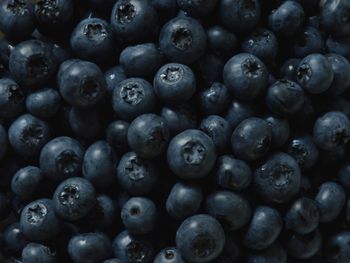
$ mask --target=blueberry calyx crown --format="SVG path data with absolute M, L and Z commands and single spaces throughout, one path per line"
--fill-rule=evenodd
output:
M 72 174 L 76 172 L 79 166 L 79 159 L 77 155 L 71 150 L 65 150 L 59 154 L 55 160 L 56 166 L 58 171 L 63 174 L 68 175 Z
M 40 224 L 43 220 L 47 214 L 48 211 L 46 206 L 45 205 L 40 203 L 35 203 L 37 204 L 34 204 L 29 207 L 28 208 L 26 213 L 28 222 L 32 224 Z
M 80 191 L 79 186 L 71 184 L 73 185 L 68 185 L 63 188 L 59 195 L 59 200 L 62 205 L 67 206 L 74 205 L 75 201 L 75 200 L 79 199 L 80 195 Z
M 140 103 L 142 100 L 144 96 L 144 90 L 142 86 L 137 83 L 131 82 L 129 83 L 127 83 L 123 86 L 122 87 L 120 91 L 121 98 L 127 103 L 132 105 L 136 105 Z
M 206 156 L 206 150 L 202 143 L 201 143 L 198 141 L 189 141 L 191 142 L 187 142 L 182 148 L 183 157 L 186 163 L 192 165 L 198 165 L 202 163 Z
M 171 39 L 175 47 L 181 50 L 185 50 L 190 46 L 191 46 L 193 40 L 192 36 L 192 32 L 187 28 L 179 27 L 181 28 L 179 28 L 172 32 Z

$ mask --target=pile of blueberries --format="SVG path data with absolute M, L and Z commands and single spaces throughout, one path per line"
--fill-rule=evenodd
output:
M 350 263 L 350 62 L 350 0 L 0 0 L 0 263 L 7 263 L 337 263 Z

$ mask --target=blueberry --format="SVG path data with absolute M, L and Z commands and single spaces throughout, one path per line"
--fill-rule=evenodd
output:
M 291 115 L 297 112 L 301 109 L 304 104 L 304 92 L 302 88 L 296 83 L 292 81 L 285 79 L 281 79 L 269 87 L 267 91 L 266 99 L 266 104 L 269 109 L 276 114 L 283 116 Z
M 252 214 L 251 208 L 249 202 L 244 198 L 239 195 L 229 191 L 218 191 L 208 196 L 206 202 L 206 209 L 208 213 L 217 219 L 225 229 L 229 231 L 233 231 L 241 228 L 248 223 Z
M 297 72 L 297 79 L 300 85 L 308 92 L 314 94 L 318 94 L 324 92 L 329 89 L 332 83 L 334 75 L 331 64 L 325 56 L 321 54 L 311 54 L 302 59 L 298 67 Z
M 2 232 L 3 236 L 4 243 L 6 250 L 16 254 L 20 254 L 21 253 L 23 249 L 29 242 L 25 235 L 24 235 L 18 222 L 14 222 L 4 228 Z
M 9 68 L 11 73 L 15 79 L 19 84 L 28 86 L 39 85 L 44 84 L 51 80 L 54 75 L 56 71 L 56 61 L 53 52 L 52 48 L 47 44 L 41 41 L 37 40 L 28 40 L 24 41 L 17 45 L 11 53 L 9 60 Z
M 297 233 L 301 235 L 307 234 L 315 230 L 318 226 L 320 217 L 318 207 L 315 201 L 311 199 L 305 197 L 301 197 L 294 202 L 289 209 L 286 214 L 285 219 L 285 227 L 292 230 Z
M 117 170 L 117 178 L 119 183 L 123 189 L 129 192 L 134 195 L 142 195 L 148 193 L 152 190 L 155 185 L 157 181 L 157 172 L 156 168 L 154 164 L 151 160 L 146 160 L 141 158 L 134 152 L 128 152 L 123 155 L 118 165 Z
M 244 39 L 241 43 L 241 48 L 243 52 L 249 53 L 254 55 L 263 61 L 264 63 L 269 64 L 274 61 L 278 52 L 278 41 L 274 33 L 267 29 L 263 28 L 258 28 L 252 32 L 247 36 Z
M 337 38 L 330 35 L 327 39 L 326 42 L 326 49 L 327 47 L 328 52 L 333 53 L 337 53 L 335 54 L 341 55 L 348 59 L 350 58 L 350 39 L 349 37 L 345 37 Z
M 113 56 L 115 56 L 116 51 L 116 47 L 113 30 L 109 23 L 103 19 L 97 18 L 93 18 L 89 17 L 79 22 L 73 31 L 70 38 L 70 45 L 73 51 L 79 58 L 92 61 L 98 63 L 106 63 L 106 61 L 110 61 Z
M 256 160 L 262 157 L 266 154 L 269 149 L 272 139 L 272 133 L 271 128 L 268 123 L 264 120 L 259 118 L 251 117 L 241 122 L 235 129 L 232 135 L 231 140 L 231 144 L 234 154 L 240 159 L 247 161 L 251 161 Z
M 298 65 L 299 65 L 301 60 L 298 58 L 291 58 L 287 60 L 286 60 L 281 67 L 280 71 L 281 77 L 295 82 L 297 81 L 297 71 Z
M 51 251 L 52 250 L 48 247 L 44 245 L 37 243 L 30 243 L 26 245 L 26 246 L 22 251 L 22 262 L 25 263 L 55 263 L 56 259 L 55 252 Z
M 0 28 L 2 32 L 6 34 L 6 36 L 12 39 L 24 39 L 30 36 L 33 31 L 34 31 L 35 27 L 34 22 L 33 7 L 30 1 L 23 0 L 6 0 L 1 2 L 0 7 Z
M 237 100 L 233 100 L 230 105 L 226 113 L 225 119 L 228 121 L 232 128 L 233 129 L 235 129 L 241 122 L 250 117 L 254 117 L 255 111 L 251 104 L 244 103 Z
M 218 152 L 222 152 L 225 151 L 230 143 L 230 139 L 232 132 L 230 124 L 223 118 L 221 116 L 215 115 L 211 115 L 202 120 L 202 121 L 199 127 L 199 129 L 206 133 L 213 141 L 216 148 Z
M 121 82 L 114 88 L 112 98 L 112 106 L 114 110 L 122 120 L 131 120 L 140 115 L 146 113 L 152 112 L 155 106 L 156 98 L 151 84 L 147 81 L 143 79 L 139 78 L 128 78 Z
M 166 209 L 169 215 L 174 218 L 178 220 L 182 220 L 190 216 L 195 214 L 199 209 L 202 203 L 203 195 L 201 188 L 197 185 L 186 183 L 180 182 L 175 184 L 174 184 L 167 198 L 166 203 Z
M 173 172 L 181 178 L 188 179 L 200 178 L 206 176 L 210 172 L 214 165 L 216 160 L 216 151 L 215 146 L 210 137 L 200 130 L 190 129 L 184 131 L 177 135 L 170 141 L 167 152 L 168 165 Z
M 206 44 L 207 40 L 206 33 L 201 24 L 196 20 L 192 18 L 188 17 L 177 17 L 170 20 L 165 24 L 161 30 L 159 38 L 159 43 L 160 49 L 169 60 L 173 62 L 177 62 L 185 64 L 190 64 L 194 62 L 198 59 L 203 55 L 206 48 Z
M 327 262 L 332 263 L 346 263 L 348 260 L 350 256 L 350 231 L 345 230 L 343 231 L 335 234 L 331 236 L 327 242 L 325 250 L 326 254 Z
M 86 262 L 87 257 L 90 263 L 99 263 L 111 257 L 112 253 L 112 246 L 110 241 L 108 237 L 101 233 L 87 233 L 83 234 L 79 234 L 74 236 L 69 240 L 68 247 L 68 252 L 70 256 L 74 263 Z
M 39 191 L 39 188 L 43 179 L 43 175 L 41 171 L 38 167 L 32 166 L 27 166 L 17 171 L 15 175 L 13 177 L 11 183 L 11 188 L 12 192 L 19 196 L 22 200 L 26 200 L 32 197 L 35 193 Z
M 237 38 L 234 34 L 222 27 L 218 25 L 216 25 L 207 29 L 208 45 L 212 52 L 220 57 L 227 59 L 228 58 L 232 56 L 237 48 L 238 44 L 238 42 Z
M 268 84 L 268 71 L 266 67 L 262 61 L 254 55 L 246 53 L 241 53 L 234 56 L 226 62 L 223 72 L 223 76 L 224 82 L 227 87 L 232 94 L 237 98 L 241 100 L 252 100 L 258 97 L 265 89 Z
M 33 115 L 39 118 L 43 118 L 43 119 L 52 117 L 58 112 L 61 105 L 61 97 L 59 93 L 54 89 L 50 88 L 46 88 L 36 91 L 35 91 L 27 96 L 26 99 L 25 103 L 26 105 L 26 109 Z
M 119 208 L 113 199 L 108 195 L 103 194 L 99 194 L 96 199 L 97 203 L 94 209 L 90 211 L 88 215 L 81 220 L 83 220 L 82 224 L 87 223 L 88 230 L 90 227 L 95 230 L 103 232 L 107 234 L 114 233 L 115 228 L 119 219 Z
M 278 8 L 272 11 L 269 17 L 269 26 L 273 32 L 279 35 L 290 37 L 294 35 L 303 24 L 305 17 L 304 11 L 302 6 L 296 1 L 284 1 Z
M 187 262 L 200 263 L 211 262 L 220 255 L 223 250 L 225 243 L 225 236 L 224 231 L 218 221 L 212 217 L 207 215 L 196 215 L 186 219 L 180 226 L 177 231 L 176 236 L 176 244 L 181 254 Z
M 282 119 L 278 117 L 271 115 L 264 118 L 266 122 L 270 125 L 272 132 L 272 138 L 271 147 L 276 148 L 277 148 L 285 144 L 289 138 L 290 132 L 290 127 L 289 123 L 286 119 Z
M 314 231 L 314 232 L 304 235 L 293 234 L 288 237 L 287 246 L 287 253 L 292 257 L 298 259 L 305 259 L 310 258 L 318 253 L 322 246 L 322 236 L 319 230 Z
M 156 206 L 153 201 L 147 198 L 141 197 L 133 197 L 128 200 L 124 205 L 121 211 L 121 218 L 125 227 L 129 233 L 134 234 L 146 234 L 151 232 L 155 227 L 157 215 L 157 210 Z
M 221 114 L 227 109 L 230 102 L 230 96 L 227 87 L 221 83 L 217 82 L 213 82 L 207 89 L 201 91 L 198 96 L 201 111 L 206 115 L 215 114 Z
M 161 115 L 165 120 L 169 129 L 171 135 L 173 136 L 178 134 L 187 129 L 191 129 L 195 128 L 197 123 L 196 118 L 193 113 L 192 108 L 187 105 L 186 106 L 182 105 L 181 107 L 163 107 L 161 111 Z
M 303 135 L 305 136 L 300 136 L 292 138 L 292 139 L 287 146 L 287 153 L 291 155 L 298 163 L 301 169 L 303 170 L 313 168 L 316 163 L 318 159 L 319 153 L 319 152 L 316 146 L 313 141 L 313 138 L 309 135 Z
M 336 219 L 340 214 L 344 206 L 346 198 L 346 194 L 343 188 L 340 184 L 333 182 L 328 182 L 322 183 L 319 189 L 317 195 L 315 196 L 315 200 L 320 212 L 320 222 L 330 222 Z
M 50 33 L 63 31 L 70 27 L 69 25 L 73 18 L 74 14 L 74 2 L 69 0 L 61 0 L 57 1 L 47 0 L 39 0 L 35 2 L 34 9 L 34 16 L 35 14 L 37 28 L 41 31 L 46 34 L 50 34 Z
M 187 66 L 179 63 L 170 63 L 162 66 L 157 72 L 154 77 L 154 89 L 157 96 L 166 104 L 175 105 L 183 103 L 189 100 L 195 92 L 196 88 L 196 80 L 194 74 L 191 69 Z
M 248 187 L 252 180 L 252 171 L 250 167 L 242 160 L 236 159 L 228 155 L 224 155 L 218 158 L 216 172 L 216 178 L 217 182 L 221 187 L 226 188 L 232 190 L 242 190 Z
M 317 119 L 314 125 L 313 130 L 313 137 L 314 141 L 318 147 L 324 150 L 334 150 L 339 147 L 343 146 L 349 141 L 350 137 L 350 122 L 346 115 L 340 112 L 328 112 Z
M 140 45 L 130 46 L 126 47 L 121 53 L 119 59 L 120 64 L 123 68 L 125 73 L 128 77 L 144 77 L 153 76 L 157 69 L 161 66 L 163 58 L 162 55 L 156 46 L 152 43 L 138 44 Z
M 121 262 L 136 263 L 148 263 L 152 262 L 154 254 L 154 245 L 147 236 L 141 235 L 137 236 L 135 235 L 131 235 L 128 231 L 124 231 L 117 235 L 113 242 L 113 248 L 114 254 Z
M 75 60 L 68 65 L 61 65 L 60 71 L 62 75 L 58 74 L 59 89 L 62 96 L 64 100 L 73 106 L 81 108 L 87 108 L 91 107 L 95 105 L 102 99 L 107 88 L 107 85 L 103 74 L 100 68 L 96 64 L 86 61 L 79 60 Z
M 282 219 L 278 211 L 270 207 L 266 206 L 258 206 L 255 210 L 251 221 L 248 226 L 244 235 L 243 244 L 250 249 L 259 250 L 265 249 L 271 245 L 278 237 L 282 229 Z
M 285 250 L 279 243 L 276 242 L 264 250 L 260 251 L 255 251 L 247 257 L 247 263 L 287 263 L 287 254 Z
M 156 256 L 153 263 L 185 263 L 185 262 L 181 255 L 176 247 L 167 247 L 169 248 L 162 249 Z
M 129 126 L 129 123 L 121 120 L 115 120 L 117 121 L 113 121 L 107 126 L 106 131 L 106 141 L 118 152 L 125 152 L 128 148 L 127 138 L 127 134 Z
M 86 151 L 84 155 L 82 166 L 82 170 L 83 176 L 87 179 L 98 189 L 108 189 L 115 181 L 115 169 L 117 162 L 117 158 L 115 153 L 112 147 L 105 141 L 97 141 L 91 145 Z
M 0 221 L 1 221 L 5 219 L 10 215 L 11 211 L 10 199 L 7 196 L 7 195 L 1 192 L 0 193 Z
M 349 13 L 350 5 L 348 1 L 338 1 L 332 0 L 330 1 L 325 1 L 321 8 L 320 16 L 322 25 L 325 30 L 329 32 L 333 35 L 340 36 L 346 36 L 350 34 Z
M 306 26 L 306 27 L 299 31 L 299 32 L 296 36 L 294 41 L 292 41 L 291 46 L 291 51 L 295 57 L 300 58 L 302 58 L 310 54 L 315 53 L 323 53 L 325 48 L 325 42 L 323 37 L 320 31 L 317 29 L 311 26 Z
M 328 92 L 332 94 L 333 95 L 339 95 L 343 93 L 349 88 L 350 84 L 350 64 L 348 60 L 344 57 L 340 55 L 330 53 L 332 54 L 327 54 L 326 56 L 330 63 L 332 67 L 332 69 L 334 73 L 334 78 L 330 88 L 329 88 Z
M 8 139 L 7 132 L 3 126 L 3 125 L 0 124 L 0 146 L 1 144 L 0 153 L 0 160 L 4 157 L 7 151 Z
M 254 185 L 255 189 L 262 197 L 268 201 L 278 203 L 283 203 L 288 201 L 298 193 L 300 188 L 301 178 L 301 174 L 299 166 L 296 160 L 289 155 L 284 153 L 277 153 L 270 156 L 267 161 L 257 168 L 254 175 Z
M 69 137 L 61 136 L 63 137 L 57 137 L 47 143 L 43 148 L 40 154 L 40 168 L 44 174 L 44 175 L 54 181 L 61 181 L 69 177 L 80 175 L 83 158 L 84 151 L 82 147 L 78 141 Z
M 19 154 L 27 158 L 34 157 L 39 153 L 41 149 L 50 138 L 49 132 L 49 128 L 47 123 L 29 114 L 24 114 L 16 119 L 11 125 L 8 131 L 9 142 L 14 150 Z
M 217 0 L 199 1 L 191 1 L 181 0 L 177 0 L 179 7 L 187 13 L 194 16 L 203 16 L 208 14 L 213 11 L 218 1 Z
M 168 143 L 169 137 L 169 130 L 167 126 L 166 121 L 161 117 L 157 115 L 153 114 L 143 114 L 133 120 L 129 127 L 127 136 L 129 145 L 131 149 L 137 153 L 140 157 L 145 158 L 153 158 L 159 155 L 164 152 Z
M 157 15 L 156 11 L 150 3 L 146 0 L 118 0 L 114 5 L 111 14 L 111 25 L 116 35 L 116 37 L 126 43 L 133 43 L 137 42 L 142 41 L 154 35 L 157 31 Z
M 111 259 L 109 259 L 102 262 L 104 263 L 121 263 L 121 261 L 119 259 L 115 258 Z
M 36 241 L 48 240 L 56 236 L 61 230 L 61 221 L 56 215 L 53 202 L 49 199 L 40 199 L 30 203 L 24 207 L 21 213 L 20 220 L 20 226 L 23 233 L 28 239 Z
M 116 86 L 122 81 L 126 79 L 126 75 L 123 68 L 120 66 L 114 66 L 106 71 L 105 74 L 105 78 L 107 85 L 107 95 L 111 95 L 113 92 L 114 87 Z
M 234 32 L 240 33 L 247 32 L 251 31 L 258 23 L 261 17 L 261 7 L 259 1 L 255 0 L 225 0 L 220 2 L 219 13 L 222 24 L 230 30 Z

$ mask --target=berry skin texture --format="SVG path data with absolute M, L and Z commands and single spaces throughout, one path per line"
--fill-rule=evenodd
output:
M 313 138 L 316 145 L 321 149 L 330 151 L 338 148 L 345 145 L 349 141 L 350 137 L 350 122 L 347 116 L 341 112 L 329 112 L 319 117 L 316 121 L 313 128 Z
M 348 231 L 344 230 L 344 231 L 334 234 L 328 241 L 326 245 L 326 254 L 327 262 L 334 263 L 345 263 L 348 259 L 350 255 L 350 245 L 349 247 L 350 239 L 350 231 Z
M 286 79 L 281 79 L 268 88 L 266 98 L 266 104 L 269 109 L 274 113 L 281 116 L 286 116 L 291 115 L 297 112 L 301 109 L 304 104 L 304 92 L 302 88 L 296 83 Z
M 258 159 L 264 156 L 267 152 L 271 144 L 272 138 L 272 133 L 271 128 L 265 120 L 255 117 L 251 117 L 253 118 L 248 118 L 243 121 L 237 126 L 232 134 L 231 141 L 232 150 L 237 157 L 245 161 L 253 161 Z
M 271 115 L 264 118 L 266 122 L 270 125 L 272 132 L 272 138 L 271 147 L 276 148 L 280 147 L 285 144 L 288 140 L 290 135 L 290 125 L 287 119 L 282 119 L 278 117 Z
M 201 188 L 196 185 L 187 183 L 181 182 L 174 184 L 167 198 L 166 203 L 166 209 L 169 215 L 174 218 L 178 220 L 183 220 L 188 217 L 194 215 L 199 209 L 201 205 L 203 198 L 203 194 Z
M 250 101 L 257 98 L 264 91 L 268 84 L 268 71 L 264 63 L 257 57 L 251 54 L 247 53 L 241 53 L 234 56 L 226 62 L 223 72 L 223 76 L 224 82 L 230 92 L 237 98 L 244 101 Z
M 55 263 L 56 261 L 55 253 L 48 247 L 44 245 L 37 243 L 30 243 L 26 245 L 26 246 L 22 251 L 22 262 L 25 263 Z
M 231 31 L 239 33 L 248 32 L 252 30 L 258 23 L 260 19 L 261 15 L 261 7 L 259 1 L 255 0 L 225 0 L 220 2 L 219 10 L 219 14 L 222 24 L 226 27 Z
M 201 131 L 193 129 L 189 129 L 175 136 L 170 142 L 167 151 L 167 158 L 170 169 L 178 176 L 184 179 L 192 179 L 204 177 L 209 174 L 215 163 L 217 156 L 215 146 L 210 137 Z
M 83 20 L 76 26 L 71 35 L 70 42 L 71 47 L 73 51 L 79 58 L 89 60 L 98 63 L 98 62 L 105 63 L 110 60 L 110 58 L 114 56 L 116 52 L 114 35 L 111 27 L 109 23 L 103 19 L 97 18 L 88 18 Z
M 185 263 L 185 262 L 181 255 L 176 247 L 170 247 L 162 250 L 157 254 L 155 258 L 154 263 Z
M 350 7 L 349 1 L 337 1 L 331 0 L 333 1 L 327 1 L 322 5 L 321 10 L 320 17 L 322 25 L 325 30 L 338 37 L 347 36 L 349 35 L 350 31 L 349 16 L 348 11 Z
M 162 66 L 155 75 L 153 83 L 155 94 L 165 103 L 171 105 L 177 105 L 185 102 L 189 100 L 196 91 L 196 80 L 193 71 L 188 66 L 178 63 L 170 63 Z
M 132 197 L 126 202 L 122 208 L 121 213 L 121 218 L 125 227 L 129 233 L 134 234 L 146 234 L 151 232 L 155 227 L 156 221 L 156 217 L 157 209 L 153 201 L 149 199 L 141 197 Z
M 145 235 L 133 235 L 129 233 L 129 232 L 125 230 L 117 235 L 112 244 L 114 255 L 122 262 L 130 262 L 147 263 L 152 261 L 154 256 L 154 244 L 150 240 L 149 236 Z
M 201 263 L 210 262 L 217 258 L 223 250 L 225 242 L 225 236 L 224 231 L 218 221 L 212 217 L 207 215 L 200 214 L 188 218 L 184 221 L 182 223 L 178 229 L 176 235 L 176 243 L 177 247 L 182 255 L 186 261 L 196 263 Z
M 43 175 L 41 171 L 38 167 L 32 166 L 27 166 L 17 171 L 15 175 L 13 177 L 11 183 L 11 188 L 12 192 L 19 196 L 22 200 L 26 200 L 32 197 L 39 189 L 41 183 L 43 179 Z
M 118 0 L 114 5 L 111 14 L 111 20 L 110 18 L 112 29 L 114 30 L 116 37 L 124 43 L 134 43 L 142 41 L 149 38 L 158 32 L 157 25 L 157 14 L 153 6 L 149 4 L 147 0 Z
M 12 118 L 17 116 L 23 111 L 24 107 L 24 103 L 25 97 L 24 93 L 22 89 L 14 80 L 6 78 L 1 78 L 0 81 L 0 116 L 4 118 Z
M 227 231 L 233 231 L 241 228 L 249 222 L 252 213 L 250 205 L 248 201 L 239 195 L 229 191 L 218 191 L 207 197 L 206 204 L 206 209 L 210 215 L 216 218 Z
M 319 230 L 317 230 L 309 234 L 305 235 L 292 234 L 292 235 L 288 237 L 287 246 L 287 253 L 292 257 L 298 259 L 305 259 L 310 258 L 318 253 L 322 246 L 322 236 Z
M 147 81 L 143 79 L 139 78 L 129 78 L 122 81 L 114 88 L 112 98 L 112 105 L 113 109 L 122 120 L 130 121 L 142 114 L 152 112 L 155 106 L 156 100 L 152 85 Z
M 167 126 L 166 121 L 161 117 L 154 114 L 143 114 L 133 120 L 129 127 L 127 136 L 129 145 L 131 149 L 135 151 L 141 158 L 153 158 L 162 154 L 166 149 L 169 139 L 169 130 Z
M 228 107 L 230 103 L 230 95 L 226 86 L 221 83 L 217 82 L 215 82 L 211 84 L 209 88 L 204 90 L 199 93 L 199 100 L 201 111 L 206 115 L 213 115 L 218 114 L 216 115 L 223 113 Z
M 265 199 L 270 202 L 280 203 L 284 203 L 288 201 L 298 193 L 300 188 L 301 180 L 301 174 L 299 166 L 295 159 L 289 155 L 285 153 L 276 153 L 269 157 L 267 161 L 256 169 L 254 175 L 254 189 Z
M 298 67 L 297 72 L 297 79 L 299 84 L 303 87 L 305 91 L 313 94 L 317 94 L 322 93 L 329 89 L 332 83 L 334 75 L 332 68 L 332 66 L 328 60 L 325 56 L 321 54 L 315 53 L 316 54 L 311 54 L 302 59 Z
M 287 263 L 287 254 L 284 248 L 277 242 L 276 242 L 266 249 L 262 251 L 256 251 L 252 254 L 248 255 L 247 262 L 250 263 L 254 263 L 258 262 L 265 263 Z
M 157 170 L 155 164 L 150 160 L 143 159 L 138 156 L 135 152 L 128 152 L 123 155 L 120 160 L 117 169 L 117 178 L 120 185 L 128 192 L 133 195 L 143 195 L 148 193 L 152 190 L 156 183 L 158 179 Z
M 315 200 L 320 212 L 320 222 L 330 222 L 336 219 L 340 214 L 344 206 L 346 199 L 346 195 L 344 190 L 342 186 L 337 183 L 333 182 L 325 182 L 320 186 L 317 194 Z
M 83 234 L 79 234 L 74 236 L 69 240 L 68 247 L 68 252 L 74 263 L 79 263 L 86 262 L 87 258 L 89 262 L 94 263 L 99 263 L 106 259 L 110 258 L 112 255 L 112 246 L 110 241 L 107 236 L 101 233 L 87 233 Z
M 115 183 L 115 167 L 117 163 L 117 158 L 113 148 L 105 141 L 97 141 L 91 145 L 86 151 L 84 155 L 82 166 L 82 170 L 83 176 L 87 179 L 98 189 L 107 189 Z
M 251 249 L 258 250 L 266 249 L 268 247 L 276 240 L 280 233 L 282 229 L 283 224 L 282 219 L 278 211 L 270 207 L 264 206 L 258 206 L 255 210 L 251 221 L 248 226 L 244 236 L 243 245 Z
M 99 67 L 95 64 L 87 61 L 75 60 L 69 64 L 61 65 L 60 70 L 61 74 L 58 74 L 59 91 L 61 95 L 65 101 L 73 106 L 86 109 L 91 107 L 97 104 L 103 97 L 107 88 L 107 85 L 103 74 Z
M 159 45 L 160 49 L 168 59 L 172 62 L 176 62 L 184 64 L 191 64 L 200 58 L 205 52 L 207 39 L 205 30 L 200 23 L 196 20 L 192 18 L 188 17 L 177 17 L 168 21 L 163 27 L 160 32 L 159 41 Z
M 22 42 L 14 48 L 10 55 L 9 62 L 9 67 L 10 71 L 15 79 L 19 84 L 27 86 L 40 85 L 45 84 L 52 79 L 56 71 L 56 61 L 52 49 L 49 45 L 44 42 L 37 40 L 28 40 L 23 42 Z
M 8 131 L 8 136 L 9 142 L 14 150 L 19 154 L 27 158 L 33 157 L 39 153 L 41 149 L 50 138 L 49 132 L 49 128 L 47 123 L 29 114 L 24 114 L 16 119 L 11 125 Z
M 334 78 L 331 86 L 328 91 L 330 93 L 333 95 L 339 95 L 343 93 L 349 88 L 350 84 L 350 64 L 348 60 L 342 56 L 335 54 L 327 54 L 326 56 L 330 63 L 334 74 Z
M 23 208 L 20 218 L 20 226 L 23 233 L 28 239 L 35 241 L 41 241 L 50 239 L 56 236 L 61 230 L 61 221 L 56 214 L 54 209 L 54 205 L 52 201 L 48 199 L 41 199 L 32 202 Z
M 58 112 L 61 105 L 61 99 L 60 95 L 55 89 L 49 88 L 46 88 L 39 90 L 32 93 L 27 96 L 25 102 L 27 110 L 33 115 L 39 118 L 43 119 L 52 117 Z
M 69 221 L 75 221 L 80 219 L 87 215 L 94 207 L 96 203 L 96 193 L 94 188 L 92 184 L 87 180 L 83 178 L 77 177 L 72 177 L 61 182 L 57 187 L 53 195 L 53 202 L 55 209 L 56 213 L 63 219 Z
M 209 14 L 215 7 L 218 1 L 217 0 L 199 1 L 193 1 L 181 0 L 177 0 L 177 3 L 182 10 L 193 16 L 203 16 Z
M 46 177 L 53 181 L 59 182 L 69 177 L 79 176 L 83 160 L 84 151 L 82 147 L 79 142 L 72 138 L 64 136 L 60 137 L 57 137 L 48 142 L 42 149 L 40 155 L 40 168 Z
M 284 1 L 277 9 L 273 10 L 269 17 L 269 26 L 273 32 L 279 35 L 290 37 L 294 35 L 302 25 L 304 21 L 305 17 L 304 11 L 302 6 L 298 2 L 294 1 Z
M 298 163 L 300 167 L 302 170 L 306 170 L 311 169 L 315 165 L 318 160 L 319 154 L 319 152 L 313 140 L 312 136 L 308 135 L 303 135 L 305 136 L 300 136 L 293 138 L 292 139 L 287 146 L 287 153 L 291 155 Z

